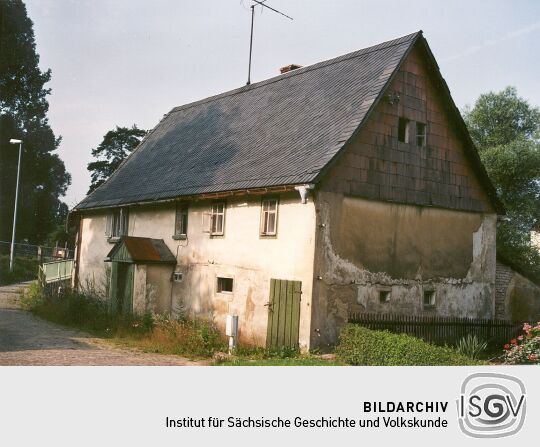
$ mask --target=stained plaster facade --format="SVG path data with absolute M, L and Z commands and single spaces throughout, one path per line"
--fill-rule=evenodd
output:
M 219 327 L 224 328 L 227 313 L 240 316 L 240 340 L 250 344 L 265 345 L 266 339 L 270 278 L 302 281 L 302 294 L 300 316 L 300 344 L 305 350 L 309 346 L 315 227 L 315 213 L 313 200 L 302 205 L 298 192 L 279 194 L 277 235 L 273 237 L 260 236 L 261 196 L 249 196 L 241 198 L 227 198 L 224 236 L 210 236 L 205 230 L 203 214 L 210 210 L 211 201 L 192 202 L 189 206 L 187 240 L 173 240 L 175 217 L 175 203 L 148 207 L 130 207 L 128 235 L 163 239 L 177 259 L 176 267 L 149 265 L 136 265 L 134 288 L 134 310 L 140 312 L 148 310 L 177 313 L 181 311 L 203 318 L 213 318 Z M 82 222 L 79 274 L 79 284 L 94 282 L 101 284 L 106 283 L 106 264 L 104 260 L 111 246 L 105 234 L 107 210 L 85 213 Z M 233 278 L 233 293 L 217 293 L 217 277 Z M 172 271 L 181 272 L 183 277 L 179 283 L 171 280 Z
M 388 96 L 381 100 L 367 122 L 345 148 L 343 154 L 331 168 L 321 183 L 316 194 L 317 228 L 312 330 L 312 345 L 325 346 L 335 344 L 340 329 L 351 313 L 363 312 L 491 318 L 494 312 L 496 241 L 496 214 L 466 155 L 467 147 L 450 116 L 443 93 L 436 85 L 421 48 L 415 47 L 406 59 L 387 90 Z M 409 143 L 398 142 L 398 121 L 401 116 L 409 120 Z M 416 141 L 416 121 L 427 125 L 427 143 L 419 147 Z M 435 307 L 424 307 L 424 291 L 434 293 Z M 381 303 L 381 291 L 389 292 L 389 300 Z

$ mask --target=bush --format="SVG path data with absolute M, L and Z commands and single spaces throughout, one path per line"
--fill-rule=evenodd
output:
M 151 332 L 145 338 L 140 340 L 141 347 L 147 351 L 158 352 L 167 352 L 178 355 L 199 356 L 205 357 L 210 356 L 216 351 L 226 350 L 226 344 L 224 339 L 213 322 L 200 319 L 189 319 L 184 317 L 181 319 L 175 319 L 165 315 L 157 315 L 155 319 L 154 326 Z
M 38 260 L 30 257 L 15 257 L 14 262 L 14 267 L 13 272 L 10 272 L 9 267 L 9 256 L 0 256 L 0 285 L 13 284 L 36 279 L 38 274 L 39 264 Z
M 523 327 L 524 335 L 521 335 L 514 339 L 504 346 L 504 351 L 503 360 L 505 364 L 540 364 L 540 322 L 537 322 L 536 326 L 525 323 Z
M 336 350 L 337 357 L 348 364 L 357 365 L 385 366 L 416 365 L 420 366 L 429 365 L 470 365 L 481 363 L 458 353 L 454 349 L 431 345 L 419 339 L 403 334 L 394 334 L 387 331 L 376 331 L 354 324 L 347 324 L 341 332 L 339 344 Z

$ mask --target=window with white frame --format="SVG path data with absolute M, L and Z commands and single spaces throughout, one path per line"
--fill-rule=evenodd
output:
M 212 204 L 210 224 L 210 235 L 224 235 L 225 208 L 225 204 L 226 203 L 222 202 Z
M 180 239 L 184 239 L 187 237 L 188 221 L 188 205 L 185 203 L 177 203 L 176 207 L 175 222 L 175 227 L 174 238 Z
M 113 210 L 107 217 L 106 234 L 108 238 L 112 239 L 116 239 L 128 234 L 129 213 L 128 208 L 119 208 Z
M 264 199 L 263 198 L 261 208 L 261 227 L 260 231 L 261 235 L 266 236 L 275 236 L 277 232 L 277 222 L 278 204 L 278 200 L 274 198 Z

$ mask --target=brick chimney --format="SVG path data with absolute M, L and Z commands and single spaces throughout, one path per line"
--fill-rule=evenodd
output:
M 290 64 L 280 68 L 281 75 L 282 74 L 283 74 L 299 68 L 302 68 L 302 66 L 297 64 Z

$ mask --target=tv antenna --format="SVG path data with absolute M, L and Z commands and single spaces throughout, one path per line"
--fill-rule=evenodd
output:
M 278 10 L 264 3 L 268 0 L 250 0 L 255 3 L 250 6 L 251 10 L 251 24 L 250 41 L 249 54 L 248 73 L 248 77 L 246 85 L 249 85 L 251 82 L 250 75 L 251 77 L 251 67 L 252 57 L 253 39 L 254 15 L 254 11 L 256 6 L 260 5 L 263 9 L 266 8 L 279 14 L 283 16 L 288 19 L 293 20 L 293 18 Z

